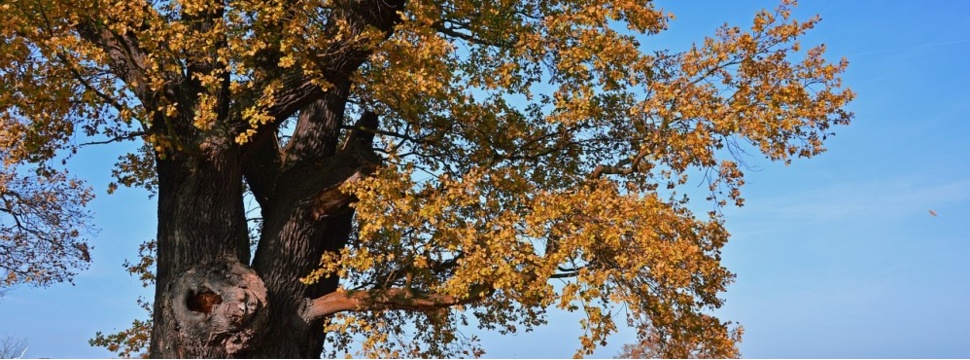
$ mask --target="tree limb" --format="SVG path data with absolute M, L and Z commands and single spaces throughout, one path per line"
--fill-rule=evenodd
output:
M 319 49 L 312 57 L 315 63 L 328 82 L 336 86 L 348 81 L 350 76 L 367 58 L 372 50 L 359 43 L 345 41 L 330 45 L 324 49 Z M 282 75 L 283 87 L 276 96 L 274 104 L 267 109 L 267 113 L 279 122 L 293 115 L 298 111 L 322 97 L 326 92 L 319 84 L 319 80 L 302 75 L 300 71 Z M 349 18 L 353 31 L 362 32 L 370 26 L 382 30 L 388 38 L 399 20 L 397 12 L 403 7 L 404 0 L 362 0 L 345 2 L 346 12 L 336 12 L 334 16 L 344 15 Z M 264 66 L 272 67 L 271 72 L 278 70 L 274 61 L 264 61 Z M 279 56 L 275 53 L 267 55 L 268 59 Z M 327 23 L 336 23 L 336 21 L 327 21 Z
M 298 111 L 323 96 L 324 92 L 320 85 L 314 82 L 312 78 L 307 77 L 300 75 L 290 75 L 283 78 L 283 86 L 278 95 L 276 95 L 274 103 L 267 110 L 267 114 L 273 117 L 275 122 L 279 123 L 293 115 Z
M 282 159 L 277 136 L 277 131 L 275 127 L 264 129 L 254 141 L 246 145 L 242 163 L 244 177 L 255 198 L 262 208 L 267 208 L 271 197 L 275 191 L 277 182 L 279 178 L 282 164 Z
M 336 165 L 346 162 L 347 166 L 339 166 L 336 171 L 331 171 L 327 173 L 337 173 L 344 169 L 353 169 L 351 173 L 339 184 L 326 188 L 315 197 L 314 216 L 318 219 L 336 214 L 342 208 L 355 201 L 355 195 L 343 192 L 342 185 L 359 181 L 371 174 L 381 164 L 381 158 L 373 152 L 372 145 L 374 133 L 356 130 L 349 134 L 348 139 L 332 164 Z M 378 123 L 376 113 L 366 111 L 357 122 L 355 126 L 359 128 L 376 128 Z M 342 158 L 346 161 L 336 161 Z
M 648 149 L 644 149 L 631 159 L 625 159 L 620 161 L 614 165 L 607 165 L 601 164 L 596 166 L 589 176 L 590 179 L 597 179 L 606 174 L 628 175 L 636 171 L 643 158 L 649 153 Z
M 144 72 L 146 55 L 139 47 L 136 39 L 131 34 L 119 35 L 101 26 L 97 25 L 94 19 L 85 19 L 77 24 L 76 29 L 81 38 L 94 44 L 107 53 L 109 60 L 109 65 L 113 72 L 132 89 L 136 96 L 144 102 L 152 98 Z
M 482 291 L 467 297 L 458 297 L 440 294 L 429 294 L 402 288 L 395 288 L 386 290 L 358 291 L 338 291 L 310 300 L 308 306 L 304 311 L 304 319 L 313 320 L 326 316 L 346 311 L 406 310 L 419 311 L 433 310 L 451 306 L 467 304 L 482 300 L 489 295 L 492 291 Z
M 513 48 L 516 44 L 512 41 L 500 41 L 502 40 L 491 41 L 481 38 L 480 38 L 468 33 L 461 32 L 458 30 L 464 30 L 464 28 L 458 27 L 450 27 L 445 25 L 444 21 L 439 21 L 432 25 L 432 28 L 438 32 L 444 35 L 478 45 L 489 46 L 508 49 Z
M 79 146 L 101 145 L 126 140 L 130 140 L 136 137 L 148 135 L 148 133 L 143 131 L 134 131 L 136 132 L 131 132 L 123 135 L 117 136 L 107 140 L 101 141 L 95 141 L 83 143 L 78 145 Z
M 74 63 L 70 62 L 62 52 L 58 52 L 56 55 L 59 60 L 65 65 L 74 77 L 84 88 L 93 93 L 100 98 L 106 103 L 110 105 L 119 112 L 123 111 L 127 108 L 116 99 L 101 91 L 95 87 L 88 81 L 84 77 L 76 67 Z

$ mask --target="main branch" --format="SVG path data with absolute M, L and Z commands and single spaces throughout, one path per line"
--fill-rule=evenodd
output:
M 119 35 L 106 28 L 97 19 L 85 19 L 76 25 L 77 32 L 81 38 L 99 47 L 107 54 L 112 72 L 127 84 L 138 98 L 144 102 L 151 99 L 152 95 L 144 72 L 146 55 L 139 46 L 136 38 L 130 34 Z
M 477 295 L 466 297 L 458 297 L 440 294 L 430 294 L 403 288 L 395 288 L 379 291 L 337 291 L 312 300 L 304 313 L 304 317 L 308 320 L 314 320 L 326 316 L 346 311 L 408 310 L 415 311 L 422 311 L 433 310 L 451 306 L 467 304 L 482 300 L 489 292 L 481 292 Z

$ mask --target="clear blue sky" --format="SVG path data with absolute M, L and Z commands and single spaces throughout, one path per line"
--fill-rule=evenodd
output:
M 835 129 L 838 135 L 828 141 L 829 152 L 810 160 L 797 161 L 788 167 L 752 157 L 749 161 L 758 171 L 747 171 L 746 207 L 727 209 L 727 226 L 734 236 L 725 250 L 724 263 L 739 276 L 724 296 L 728 302 L 718 315 L 741 323 L 747 329 L 741 348 L 745 357 L 798 358 L 839 357 L 970 358 L 970 312 L 965 305 L 970 298 L 970 234 L 970 89 L 970 20 L 970 1 L 905 2 L 803 0 L 795 14 L 803 19 L 819 12 L 824 21 L 802 41 L 805 45 L 825 42 L 833 59 L 846 55 L 851 64 L 844 81 L 859 94 L 850 107 L 857 114 L 852 126 Z M 84 149 L 75 159 L 74 173 L 91 181 L 100 194 L 91 207 L 102 230 L 96 235 L 93 267 L 77 276 L 76 286 L 64 284 L 44 289 L 16 288 L 0 299 L 0 336 L 27 337 L 31 357 L 111 357 L 110 353 L 86 344 L 96 331 L 121 330 L 142 313 L 133 302 L 137 296 L 150 294 L 120 266 L 125 258 L 135 259 L 139 242 L 155 237 L 154 202 L 143 192 L 122 189 L 114 195 L 104 195 L 111 164 L 124 147 L 115 145 Z M 657 1 L 678 16 L 670 31 L 644 43 L 682 48 L 710 33 L 723 21 L 746 26 L 757 9 L 775 7 L 774 1 L 704 1 L 688 2 Z M 573 316 L 555 313 L 547 326 L 533 333 L 513 336 L 482 335 L 489 357 L 570 357 L 577 346 L 578 326 Z M 615 355 L 623 343 L 634 341 L 632 332 L 624 331 L 595 355 L 603 358 Z

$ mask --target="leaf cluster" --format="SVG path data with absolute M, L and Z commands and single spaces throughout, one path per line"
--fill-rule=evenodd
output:
M 841 84 L 847 61 L 828 62 L 823 45 L 804 49 L 798 39 L 818 23 L 818 17 L 800 21 L 791 16 L 794 1 L 786 0 L 774 11 L 760 11 L 748 28 L 727 25 L 683 52 L 649 49 L 641 41 L 666 29 L 673 16 L 649 2 L 616 0 L 568 1 L 408 1 L 383 30 L 356 20 L 374 15 L 350 2 L 323 0 L 269 1 L 11 1 L 0 4 L 7 19 L 0 27 L 0 147 L 5 159 L 0 188 L 4 218 L 0 250 L 11 282 L 70 279 L 70 269 L 89 260 L 81 234 L 87 217 L 78 209 L 90 200 L 90 189 L 49 164 L 58 153 L 75 151 L 74 130 L 114 140 L 143 139 L 142 151 L 120 157 L 114 174 L 119 184 L 153 189 L 157 183 L 155 163 L 174 157 L 201 158 L 244 148 L 243 168 L 267 152 L 271 169 L 284 171 L 333 159 L 309 156 L 335 152 L 340 138 L 352 150 L 352 134 L 367 133 L 381 158 L 375 170 L 340 186 L 341 198 L 353 199 L 354 233 L 346 248 L 323 254 L 319 267 L 301 279 L 307 285 L 339 276 L 341 287 L 323 308 L 339 312 L 326 325 L 341 352 L 357 339 L 363 356 L 446 356 L 482 354 L 458 328 L 467 325 L 504 332 L 527 331 L 546 322 L 545 312 L 552 307 L 584 313 L 578 356 L 591 354 L 626 320 L 664 356 L 735 356 L 740 332 L 710 315 L 734 275 L 721 265 L 720 252 L 729 237 L 718 209 L 730 202 L 742 206 L 743 154 L 750 150 L 776 161 L 820 155 L 833 126 L 848 124 L 853 114 L 843 109 L 855 95 Z M 345 97 L 335 109 L 341 119 L 363 114 L 381 119 L 374 127 L 314 123 L 313 101 Z M 683 187 L 699 175 L 714 209 L 700 215 L 689 210 Z M 127 356 L 146 339 L 134 330 L 95 339 Z M 257 202 L 278 184 L 260 183 L 249 169 L 245 179 Z M 142 275 L 151 267 L 150 256 L 126 268 Z M 37 176 L 26 181 L 22 164 L 37 166 Z M 260 220 L 251 231 L 265 231 Z

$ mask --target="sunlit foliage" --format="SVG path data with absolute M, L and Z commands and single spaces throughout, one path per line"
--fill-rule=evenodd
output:
M 344 181 L 340 189 L 354 198 L 355 234 L 342 251 L 324 254 L 319 269 L 300 280 L 308 284 L 339 274 L 342 281 L 336 296 L 321 300 L 320 314 L 334 315 L 326 325 L 335 352 L 359 350 L 363 356 L 473 356 L 482 354 L 459 330 L 462 323 L 504 332 L 523 331 L 544 323 L 550 307 L 584 313 L 577 356 L 588 355 L 625 323 L 651 333 L 661 356 L 735 357 L 739 331 L 711 315 L 734 276 L 720 264 L 720 252 L 729 237 L 718 209 L 730 203 L 742 205 L 743 172 L 737 155 L 749 148 L 782 162 L 820 154 L 831 126 L 847 124 L 852 117 L 844 108 L 854 95 L 840 83 L 847 61 L 828 62 L 822 45 L 804 49 L 797 39 L 820 20 L 791 18 L 792 0 L 771 11 L 758 12 L 747 28 L 727 26 L 683 52 L 647 48 L 645 39 L 666 29 L 673 15 L 643 1 L 407 1 L 392 32 L 352 25 L 354 2 L 321 0 L 273 1 L 8 1 L 0 4 L 5 20 L 0 26 L 0 150 L 3 154 L 0 254 L 8 283 L 70 279 L 71 269 L 89 260 L 83 234 L 86 217 L 80 209 L 91 197 L 90 190 L 50 164 L 59 156 L 77 149 L 75 131 L 112 140 L 143 140 L 143 151 L 121 157 L 114 175 L 122 185 L 155 188 L 154 158 L 211 153 L 253 145 L 261 131 L 284 131 L 301 122 L 287 109 L 301 93 L 334 91 L 349 80 L 346 114 L 377 113 L 379 126 L 355 130 L 373 133 L 381 165 L 369 175 Z M 693 213 L 681 188 L 696 176 L 709 187 L 710 212 Z M 284 169 L 308 150 L 288 144 L 284 135 L 279 145 Z M 356 56 L 367 57 L 344 78 L 328 73 Z M 133 332 L 100 339 L 118 351 L 132 341 Z M 36 166 L 29 174 L 18 165 Z

